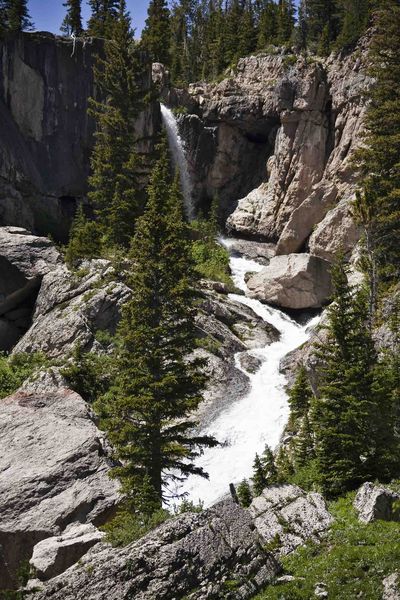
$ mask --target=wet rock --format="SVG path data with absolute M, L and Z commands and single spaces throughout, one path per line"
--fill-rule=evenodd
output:
M 354 506 L 358 513 L 360 521 L 367 523 L 377 520 L 394 521 L 400 521 L 400 511 L 394 507 L 394 503 L 400 499 L 400 495 L 393 492 L 389 489 L 377 486 L 370 482 L 365 482 L 358 491 L 354 502 Z
M 185 596 L 198 600 L 223 598 L 232 599 L 249 599 L 264 586 L 269 583 L 280 570 L 280 566 L 274 558 L 262 549 L 260 537 L 254 527 L 249 513 L 228 499 L 201 513 L 187 513 L 165 523 L 138 541 L 124 548 L 113 548 L 101 543 L 92 548 L 81 560 L 79 564 L 72 567 L 65 573 L 45 583 L 42 591 L 32 597 L 36 600 L 74 600 L 78 597 L 88 600 L 126 600 L 133 597 L 137 600 L 166 600 Z
M 296 309 L 317 308 L 326 303 L 331 295 L 332 291 L 329 263 L 321 259 L 305 254 L 293 254 L 288 256 L 278 256 L 273 258 L 268 266 L 258 273 L 253 275 L 248 281 L 249 296 L 286 309 Z
M 90 524 L 75 524 L 68 527 L 61 535 L 48 538 L 40 542 L 34 547 L 32 557 L 29 562 L 34 571 L 37 578 L 43 581 L 51 578 L 62 573 L 81 558 L 92 546 L 101 541 L 105 534 L 89 523 Z
M 268 265 L 270 260 L 276 253 L 276 249 L 275 244 L 258 242 L 247 240 L 236 239 L 234 240 L 229 240 L 229 248 L 232 253 L 247 258 L 247 259 L 254 260 L 260 264 L 264 265 Z
M 384 590 L 382 600 L 400 600 L 400 573 L 396 572 L 386 577 L 383 581 L 383 586 Z
M 333 522 L 333 518 L 328 511 L 323 497 L 316 493 L 307 493 L 294 485 L 281 485 L 266 488 L 261 495 L 254 499 L 249 509 L 257 529 L 260 534 L 277 555 L 286 555 L 308 540 L 317 542 Z
M 114 511 L 119 499 L 117 483 L 109 478 L 110 462 L 102 435 L 93 422 L 89 406 L 75 393 L 65 388 L 51 393 L 30 393 L 18 392 L 0 402 L 0 446 L 8 451 L 0 453 L 0 589 L 12 588 L 16 582 L 16 571 L 22 562 L 31 558 L 33 548 L 37 543 L 46 538 L 60 535 L 67 526 L 74 522 L 100 524 Z
M 239 355 L 239 361 L 241 368 L 249 373 L 253 374 L 257 372 L 260 368 L 262 364 L 262 360 L 254 356 L 247 352 Z

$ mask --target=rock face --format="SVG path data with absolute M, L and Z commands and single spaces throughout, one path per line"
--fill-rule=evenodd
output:
M 250 514 L 228 499 L 199 514 L 187 513 L 167 522 L 137 542 L 119 550 L 100 543 L 87 553 L 80 563 L 46 584 L 43 591 L 33 596 L 37 600 L 51 599 L 74 600 L 79 597 L 88 600 L 127 600 L 131 598 L 138 600 L 168 600 L 172 598 L 188 598 L 195 600 L 251 598 L 261 587 L 266 585 L 281 569 L 273 557 L 262 549 L 262 540 L 254 528 Z
M 16 570 L 22 561 L 29 560 L 34 546 L 40 541 L 60 534 L 70 523 L 102 523 L 114 510 L 119 498 L 117 484 L 108 477 L 110 462 L 102 435 L 93 422 L 89 408 L 79 395 L 65 388 L 48 394 L 18 392 L 0 402 L 0 447 L 6 449 L 0 456 L 0 589 L 11 588 L 15 583 Z
M 240 60 L 228 78 L 217 84 L 194 84 L 188 88 L 190 98 L 170 96 L 170 102 L 183 102 L 190 114 L 180 118 L 181 131 L 189 149 L 189 163 L 195 183 L 197 201 L 218 195 L 227 216 L 231 213 L 227 225 L 241 237 L 251 236 L 271 242 L 278 242 L 277 253 L 283 255 L 299 251 L 309 244 L 313 254 L 331 260 L 336 244 L 348 248 L 359 234 L 347 211 L 350 199 L 354 193 L 357 178 L 351 160 L 358 145 L 365 111 L 364 89 L 369 83 L 364 64 L 368 42 L 365 38 L 354 53 L 349 55 L 333 55 L 326 60 L 297 58 L 277 48 L 275 54 L 251 56 Z M 332 216 L 324 223 L 326 215 L 341 201 L 340 216 L 345 215 L 347 227 L 328 236 L 333 248 L 324 243 L 324 231 L 332 229 Z
M 332 291 L 329 262 L 307 254 L 293 254 L 288 256 L 278 256 L 271 259 L 270 264 L 261 271 L 251 276 L 247 282 L 249 296 L 286 309 L 295 309 L 318 308 L 327 302 L 331 295 Z
M 58 266 L 61 262 L 61 258 L 57 250 L 49 239 L 32 235 L 27 230 L 16 227 L 1 227 L 0 232 L 0 351 L 9 351 L 30 326 L 33 308 L 41 283 L 43 276 Z
M 384 592 L 381 600 L 400 600 L 400 573 L 394 573 L 389 576 L 385 578 L 383 582 Z
M 31 230 L 44 234 L 51 233 L 59 239 L 65 239 L 77 199 L 82 199 L 87 191 L 87 178 L 89 171 L 89 157 L 93 143 L 94 121 L 87 115 L 88 97 L 99 93 L 94 89 L 92 70 L 96 55 L 102 52 L 102 41 L 89 39 L 84 44 L 79 40 L 74 47 L 71 39 L 56 37 L 50 33 L 36 32 L 9 37 L 0 44 L 0 225 L 21 225 Z M 145 153 L 152 151 L 152 137 L 161 124 L 158 103 L 153 102 L 139 118 L 137 124 L 138 138 L 142 139 L 140 149 Z M 145 81 L 139 83 L 144 90 L 150 89 L 151 77 L 150 71 Z
M 333 518 L 327 510 L 325 502 L 322 496 L 316 493 L 306 493 L 295 485 L 282 485 L 265 488 L 261 496 L 254 499 L 249 509 L 257 529 L 264 540 L 279 556 L 288 554 L 307 540 L 319 541 L 321 536 L 333 522 Z
M 101 541 L 105 534 L 89 523 L 90 524 L 75 524 L 68 527 L 62 535 L 48 538 L 38 543 L 34 548 L 30 564 L 39 580 L 47 580 L 54 577 L 63 572 L 79 560 L 92 546 Z
M 357 493 L 356 497 L 354 501 L 354 506 L 358 513 L 360 520 L 366 523 L 376 520 L 395 521 L 400 521 L 400 510 L 395 508 L 394 503 L 400 500 L 400 495 L 393 492 L 386 488 L 375 486 L 372 482 L 367 482 L 361 486 Z

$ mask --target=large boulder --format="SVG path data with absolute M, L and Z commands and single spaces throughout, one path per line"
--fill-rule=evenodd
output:
M 387 488 L 377 486 L 370 482 L 365 482 L 358 491 L 354 502 L 354 506 L 358 514 L 360 521 L 367 523 L 377 520 L 394 521 L 400 521 L 400 510 L 395 507 L 395 502 L 400 500 L 400 495 L 391 491 Z
M 306 254 L 293 254 L 286 256 L 277 256 L 271 259 L 270 264 L 261 271 L 251 276 L 247 282 L 250 297 L 287 309 L 299 309 L 318 308 L 327 302 L 331 295 L 332 289 L 329 263 L 319 258 Z
M 14 346 L 29 327 L 35 302 L 43 276 L 55 269 L 61 262 L 61 257 L 54 245 L 49 239 L 33 235 L 25 229 L 17 227 L 0 227 L 0 351 L 8 351 Z
M 323 497 L 316 493 L 307 493 L 295 485 L 279 485 L 265 488 L 261 495 L 254 499 L 249 509 L 254 521 L 255 526 L 267 545 L 274 552 L 278 555 L 286 555 L 308 540 L 318 542 L 333 522 L 333 518 L 328 511 Z
M 92 548 L 77 564 L 44 585 L 44 589 L 32 597 L 36 600 L 75 600 L 80 597 L 89 600 L 127 600 L 133 598 L 137 600 L 169 600 L 173 598 L 189 598 L 199 600 L 251 598 L 257 591 L 270 582 L 280 569 L 276 560 L 262 548 L 262 539 L 254 528 L 250 513 L 228 499 L 201 513 L 186 513 L 167 522 L 140 540 L 123 548 L 114 548 L 101 543 Z
M 111 464 L 106 443 L 93 421 L 90 409 L 80 396 L 65 388 L 49 394 L 18 392 L 0 402 L 0 447 L 5 449 L 0 454 L 0 589 L 13 587 L 16 583 L 16 572 L 21 563 L 31 558 L 33 548 L 40 540 L 58 535 L 72 522 L 101 524 L 112 514 L 119 500 L 118 486 L 108 475 Z

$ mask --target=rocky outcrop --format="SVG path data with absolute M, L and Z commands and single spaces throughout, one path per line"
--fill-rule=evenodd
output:
M 1 227 L 0 232 L 0 351 L 7 351 L 11 349 L 30 326 L 33 308 L 41 283 L 43 276 L 55 269 L 61 262 L 61 258 L 53 243 L 47 238 L 34 236 L 24 229 L 16 227 Z
M 400 495 L 395 493 L 389 489 L 377 486 L 370 482 L 363 484 L 358 491 L 354 502 L 354 506 L 358 513 L 359 519 L 366 524 L 376 520 L 395 521 L 400 521 L 400 510 L 394 504 L 400 500 Z
M 59 239 L 65 239 L 77 200 L 83 199 L 87 191 L 87 179 L 89 172 L 89 159 L 93 143 L 94 121 L 87 113 L 88 98 L 100 94 L 94 86 L 92 70 L 96 55 L 102 52 L 102 40 L 87 39 L 84 43 L 78 40 L 75 45 L 70 38 L 61 38 L 45 32 L 34 32 L 8 37 L 0 43 L 0 225 L 21 225 L 31 230 L 44 234 L 51 233 Z M 136 128 L 141 152 L 148 153 L 153 150 L 152 136 L 160 127 L 160 117 L 158 103 L 152 102 L 138 119 Z M 140 87 L 145 91 L 150 89 L 151 75 L 149 70 L 144 80 L 139 82 Z
M 382 600 L 400 600 L 400 575 L 397 571 L 383 580 L 383 586 L 384 590 Z
M 250 598 L 262 587 L 269 583 L 280 570 L 279 564 L 269 553 L 262 549 L 262 539 L 254 528 L 250 514 L 228 499 L 201 513 L 186 513 L 167 522 L 137 542 L 121 549 L 99 544 L 87 553 L 80 563 L 46 584 L 43 590 L 32 597 L 36 600 L 74 600 L 79 597 L 88 600 L 127 600 L 131 598 L 138 600 L 167 600 L 173 598 L 188 598 L 195 600 Z
M 283 485 L 267 487 L 260 496 L 254 499 L 249 509 L 256 528 L 272 552 L 280 556 L 288 554 L 309 539 L 317 543 L 333 522 L 333 518 L 328 511 L 323 497 L 316 493 L 306 493 L 295 485 Z
M 306 254 L 292 254 L 288 256 L 277 256 L 271 259 L 270 264 L 258 273 L 252 275 L 247 282 L 250 297 L 288 309 L 296 309 L 319 308 L 329 300 L 332 290 L 330 271 L 330 266 L 328 262 L 319 258 Z
M 35 545 L 46 538 L 60 535 L 70 523 L 101 523 L 112 514 L 119 499 L 118 486 L 108 475 L 110 464 L 107 447 L 100 432 L 93 422 L 89 408 L 82 398 L 70 390 L 63 388 L 49 394 L 18 392 L 0 402 L 0 447 L 6 449 L 0 455 L 0 589 L 12 588 L 16 582 L 16 571 L 22 562 L 30 559 Z
M 74 524 L 68 527 L 61 535 L 48 538 L 41 541 L 34 547 L 32 557 L 29 561 L 35 575 L 39 580 L 47 580 L 56 576 L 65 571 L 79 560 L 89 549 L 102 540 L 105 534 L 99 530 L 90 523 L 86 524 Z
M 130 290 L 126 285 L 118 281 L 109 261 L 99 259 L 83 263 L 79 272 L 71 272 L 64 264 L 48 273 L 43 279 L 36 303 L 32 325 L 13 350 L 14 353 L 40 351 L 53 358 L 65 356 L 79 343 L 84 350 L 101 349 L 96 340 L 96 335 L 99 331 L 114 335 L 119 321 L 122 304 L 130 297 Z

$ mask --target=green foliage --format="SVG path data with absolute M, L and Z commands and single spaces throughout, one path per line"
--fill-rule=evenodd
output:
M 352 506 L 354 495 L 350 494 L 334 503 L 328 508 L 336 519 L 327 536 L 320 545 L 309 543 L 283 559 L 284 572 L 295 577 L 293 581 L 285 583 L 276 583 L 257 596 L 256 600 L 308 600 L 314 597 L 315 585 L 324 581 L 329 598 L 333 600 L 352 599 L 361 597 L 370 600 L 381 600 L 383 592 L 382 579 L 397 570 L 400 558 L 400 546 L 398 542 L 400 531 L 400 523 L 380 521 L 364 524 L 359 521 Z
M 116 376 L 110 391 L 96 402 L 95 407 L 115 449 L 115 456 L 122 464 L 113 469 L 113 475 L 121 480 L 122 488 L 136 510 L 148 514 L 161 506 L 169 482 L 184 479 L 188 474 L 207 475 L 192 463 L 205 446 L 215 446 L 216 440 L 193 433 L 194 424 L 190 416 L 199 404 L 205 380 L 202 369 L 204 362 L 198 359 L 187 362 L 186 357 L 194 350 L 197 333 L 194 320 L 194 291 L 196 278 L 190 257 L 189 231 L 183 215 L 183 201 L 180 193 L 178 177 L 171 183 L 167 151 L 164 145 L 160 150 L 161 155 L 152 174 L 145 213 L 139 218 L 131 250 L 132 268 L 129 279 L 133 297 L 125 306 L 117 334 Z
M 43 367 L 48 365 L 48 361 L 44 355 L 40 353 L 19 353 L 8 357 L 0 354 L 0 398 L 3 398 L 13 393 L 36 371 Z
M 65 251 L 65 258 L 67 265 L 71 268 L 75 267 L 82 259 L 92 259 L 101 256 L 101 230 L 99 224 L 94 221 L 87 220 L 84 213 L 81 203 L 78 207 L 77 212 L 71 227 L 69 241 Z
M 81 0 L 67 0 L 62 5 L 67 8 L 67 12 L 60 29 L 62 33 L 69 35 L 73 34 L 78 35 L 82 33 L 83 28 L 82 28 L 81 5 Z
M 170 19 L 170 14 L 166 0 L 151 0 L 148 7 L 148 14 L 145 25 L 141 35 L 141 46 L 148 54 L 152 62 L 160 62 L 169 68 L 170 62 L 170 44 L 171 40 Z
M 69 386 L 86 400 L 87 402 L 92 403 L 98 398 L 106 393 L 110 387 L 113 376 L 113 370 L 112 357 L 106 354 L 100 354 L 92 352 L 84 352 L 78 343 L 74 349 L 72 356 L 70 360 L 61 371 L 61 375 L 65 377 Z
M 96 140 L 91 159 L 92 174 L 89 179 L 90 190 L 89 199 L 94 208 L 103 236 L 102 240 L 105 247 L 121 246 L 128 247 L 134 232 L 135 219 L 142 210 L 142 204 L 138 194 L 138 181 L 142 160 L 136 149 L 135 122 L 145 103 L 144 93 L 138 83 L 146 66 L 140 56 L 140 50 L 133 37 L 129 16 L 125 10 L 125 1 L 120 1 L 117 17 L 112 17 L 111 38 L 105 42 L 105 58 L 98 58 L 95 70 L 95 82 L 100 89 L 105 100 L 100 102 L 92 98 L 90 102 L 90 114 L 95 118 L 97 127 L 95 136 Z
M 261 494 L 264 488 L 277 482 L 277 477 L 278 475 L 274 457 L 272 451 L 268 445 L 266 445 L 261 458 L 257 453 L 253 465 L 253 476 L 252 478 L 254 495 L 257 496 Z
M 118 9 L 120 4 L 119 0 L 89 0 L 88 4 L 89 4 L 91 11 L 91 16 L 88 23 L 88 33 L 93 36 L 105 38 L 109 38 L 112 37 L 114 24 L 118 17 Z
M 25 30 L 29 30 L 33 28 L 33 24 L 30 17 L 27 4 L 27 0 L 4 0 L 0 5 L 0 15 L 2 18 L 2 25 L 4 30 L 14 33 L 20 32 Z
M 289 424 L 290 428 L 296 430 L 296 424 L 298 420 L 302 418 L 308 413 L 313 395 L 309 382 L 307 372 L 304 366 L 302 364 L 298 369 L 295 381 L 290 391 L 288 400 L 290 409 L 290 420 Z
M 193 502 L 186 499 L 183 499 L 183 500 L 179 506 L 178 513 L 178 514 L 191 513 L 199 513 L 203 511 L 204 509 L 204 505 L 202 501 L 199 501 L 198 505 Z
M 242 507 L 247 508 L 249 507 L 252 501 L 252 495 L 249 483 L 246 479 L 243 479 L 241 483 L 237 486 L 237 495 L 240 503 Z
M 142 537 L 147 533 L 155 528 L 167 520 L 171 517 L 170 513 L 166 510 L 162 509 L 157 510 L 150 515 L 133 512 L 126 507 L 120 509 L 114 518 L 101 528 L 106 532 L 105 541 L 116 547 L 125 546 Z

